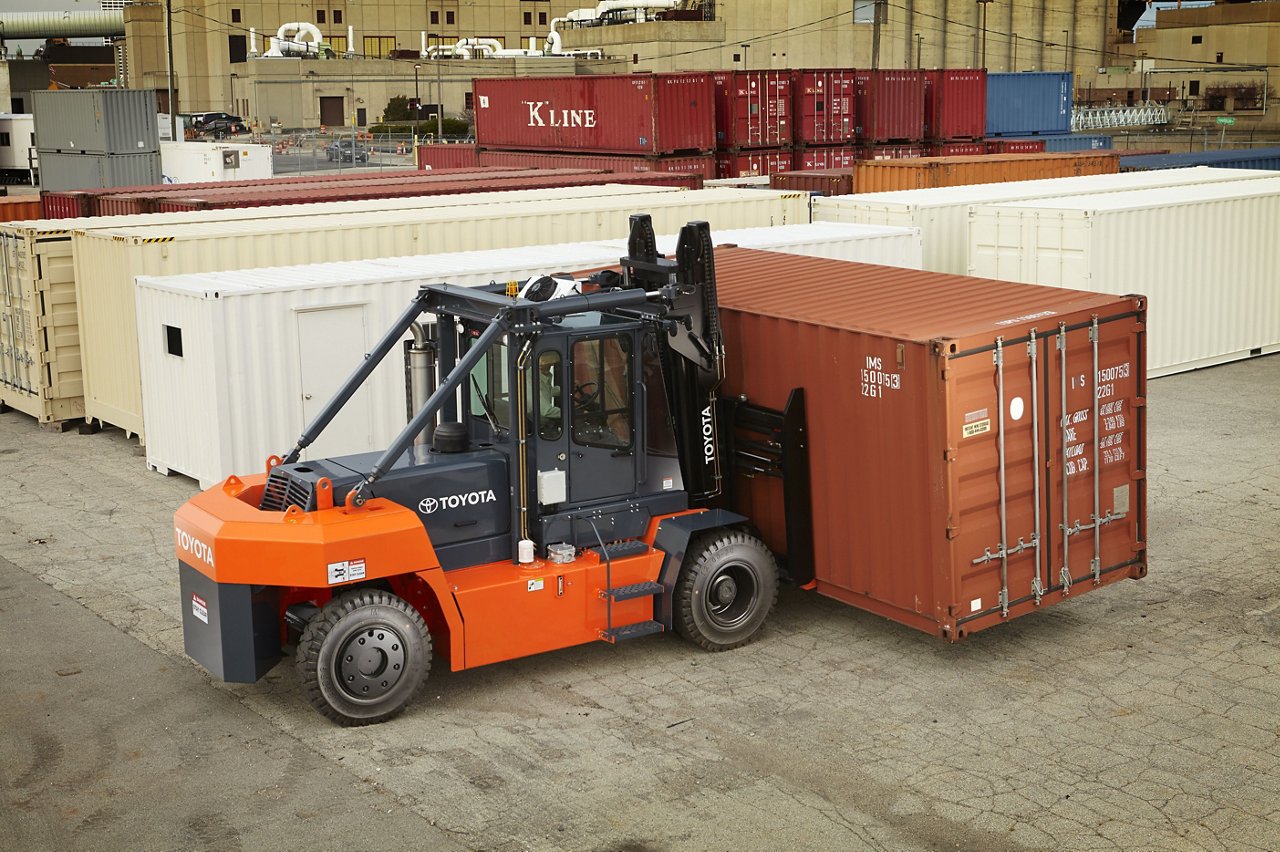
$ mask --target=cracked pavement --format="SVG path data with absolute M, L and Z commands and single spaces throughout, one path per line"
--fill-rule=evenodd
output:
M 438 661 L 419 702 L 390 724 L 352 730 L 335 728 L 302 702 L 289 659 L 257 685 L 215 684 L 183 654 L 170 518 L 196 485 L 148 472 L 137 446 L 117 432 L 53 434 L 15 411 L 0 416 L 0 563 L 44 585 L 39 612 L 51 653 L 2 655 L 0 819 L 34 847 L 49 841 L 38 826 L 60 820 L 59 847 L 264 847 L 328 839 L 326 819 L 339 818 L 375 846 L 507 849 L 893 849 L 1265 850 L 1280 847 L 1280 437 L 1279 355 L 1151 381 L 1149 388 L 1149 577 L 1096 591 L 974 636 L 957 646 L 797 589 L 785 588 L 761 640 L 736 652 L 709 655 L 674 636 L 586 646 L 455 674 Z M 35 682 L 93 652 L 76 645 L 85 628 L 70 613 L 102 621 L 108 643 L 168 662 L 147 669 L 147 682 L 175 697 L 147 705 L 156 729 L 171 723 L 166 708 L 206 707 L 200 726 L 231 733 L 241 748 L 280 767 L 261 782 L 246 781 L 234 763 L 189 794 L 170 790 L 174 813 L 153 813 L 141 827 L 102 817 L 115 795 L 99 773 L 83 773 L 47 756 L 77 748 L 69 733 L 46 721 L 68 711 Z M 289 799 L 289 818 L 272 831 L 270 806 L 257 809 L 269 823 L 248 834 L 231 818 L 241 786 Z M 91 721 L 122 700 L 107 685 L 71 705 Z M 19 630 L 13 595 L 0 599 L 0 640 L 12 646 Z M 128 780 L 129 755 L 99 744 L 96 761 Z M 102 800 L 102 809 L 66 815 L 60 799 Z M 331 803 L 336 780 L 361 804 L 345 812 Z

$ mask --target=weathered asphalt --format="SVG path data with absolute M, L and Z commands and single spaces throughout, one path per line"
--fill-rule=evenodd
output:
M 170 513 L 196 489 L 190 481 L 148 473 L 138 449 L 119 434 L 51 434 L 17 412 L 0 415 L 0 832 L 7 848 L 317 848 L 650 849 L 1276 849 L 1280 841 L 1280 404 L 1280 355 L 1152 381 L 1149 392 L 1150 570 L 1148 579 L 1111 586 L 951 645 L 799 590 L 785 590 L 761 641 L 729 654 L 708 655 L 674 637 L 587 646 L 453 675 L 438 662 L 421 700 L 392 724 L 354 730 L 336 729 L 301 701 L 288 660 L 256 686 L 215 684 L 183 656 Z

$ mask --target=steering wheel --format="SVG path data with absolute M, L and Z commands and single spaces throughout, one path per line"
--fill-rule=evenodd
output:
M 589 381 L 582 384 L 575 385 L 572 390 L 572 397 L 575 407 L 579 410 L 584 410 L 593 403 L 597 401 L 600 395 L 600 390 L 598 384 L 593 381 Z

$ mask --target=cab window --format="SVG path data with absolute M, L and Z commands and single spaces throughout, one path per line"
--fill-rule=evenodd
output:
M 553 351 L 541 353 L 537 362 L 537 377 L 535 382 L 531 382 L 529 387 L 533 401 L 529 406 L 530 410 L 536 413 L 539 437 L 546 440 L 558 440 L 563 434 L 563 415 L 561 406 L 562 372 L 562 363 L 560 353 Z
M 574 443 L 587 446 L 621 449 L 630 449 L 633 438 L 633 423 L 630 338 L 623 336 L 609 337 L 576 341 L 572 351 L 572 384 L 570 399 L 573 411 L 572 432 Z
M 492 424 L 497 428 L 508 429 L 511 423 L 510 398 L 506 372 L 507 350 L 505 343 L 498 342 L 492 345 L 471 372 L 468 382 L 468 392 L 470 399 L 470 414 Z

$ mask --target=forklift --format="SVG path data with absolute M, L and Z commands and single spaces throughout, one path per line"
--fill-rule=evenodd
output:
M 710 652 L 737 648 L 757 637 L 778 596 L 779 564 L 743 516 L 722 507 L 721 385 L 723 358 L 710 227 L 701 221 L 683 227 L 674 260 L 659 256 L 650 217 L 636 215 L 619 271 L 605 269 L 581 281 L 562 275 L 476 288 L 426 285 L 286 454 L 268 458 L 264 474 L 235 476 L 193 498 L 174 515 L 186 653 L 224 682 L 256 682 L 281 659 L 283 646 L 296 641 L 295 663 L 302 689 L 316 710 L 342 726 L 375 724 L 399 714 L 423 687 L 435 650 L 456 671 L 594 641 L 617 642 L 672 630 Z M 302 455 L 385 357 L 400 345 L 406 349 L 411 418 L 385 452 L 301 461 Z

